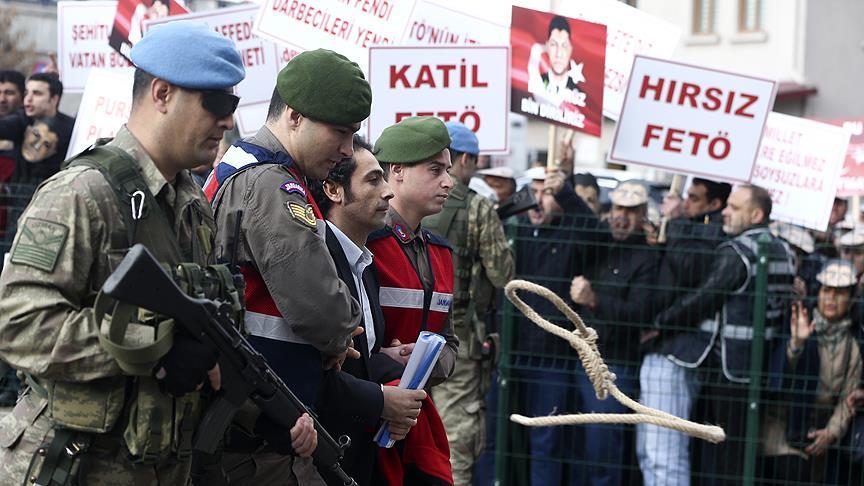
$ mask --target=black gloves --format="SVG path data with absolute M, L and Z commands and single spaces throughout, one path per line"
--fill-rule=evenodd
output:
M 207 372 L 215 366 L 219 353 L 211 346 L 202 342 L 186 332 L 175 332 L 173 345 L 169 352 L 162 358 L 155 368 L 154 375 L 168 394 L 178 397 L 191 392 L 208 379 Z M 159 369 L 164 369 L 164 377 Z

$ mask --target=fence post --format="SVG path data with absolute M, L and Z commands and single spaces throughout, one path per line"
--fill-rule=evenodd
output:
M 504 483 L 508 466 L 506 458 L 510 442 L 509 438 L 510 426 L 509 416 L 510 412 L 511 380 L 511 353 L 513 340 L 514 310 L 512 303 L 506 297 L 502 304 L 502 319 L 500 333 L 500 351 L 498 367 L 498 398 L 496 432 L 495 465 L 494 486 L 500 486 Z M 517 224 L 512 217 L 506 224 L 505 229 L 515 256 L 517 245 Z
M 768 262 L 767 247 L 772 240 L 766 233 L 758 238 L 757 266 L 753 313 L 753 338 L 751 344 L 750 367 L 748 391 L 744 472 L 744 486 L 752 486 L 755 480 L 756 464 L 759 442 L 759 428 L 760 412 L 759 408 L 765 340 L 765 317 L 767 302 L 767 288 Z

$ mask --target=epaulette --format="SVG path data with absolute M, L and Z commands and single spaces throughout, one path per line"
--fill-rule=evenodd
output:
M 453 251 L 452 247 L 446 239 L 433 233 L 425 228 L 422 231 L 425 238 L 428 243 L 433 244 L 439 246 L 445 247 Z

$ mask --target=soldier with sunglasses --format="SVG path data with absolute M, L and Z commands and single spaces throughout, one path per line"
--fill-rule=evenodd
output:
M 233 127 L 232 114 L 239 100 L 231 91 L 246 75 L 234 43 L 203 26 L 177 22 L 154 28 L 130 52 L 136 68 L 130 118 L 111 141 L 103 140 L 71 160 L 66 168 L 43 183 L 21 217 L 18 232 L 0 278 L 0 358 L 26 374 L 26 388 L 13 411 L 0 422 L 0 476 L 4 483 L 69 484 L 186 484 L 192 438 L 201 414 L 199 391 L 204 385 L 221 388 L 215 351 L 165 318 L 109 306 L 99 289 L 132 244 L 143 243 L 162 263 L 175 268 L 185 263 L 212 264 L 214 220 L 209 204 L 187 170 L 213 160 L 223 132 Z M 104 330 L 123 318 L 129 329 L 122 350 Z M 295 432 L 302 437 L 315 436 L 307 416 Z M 155 340 L 168 335 L 168 345 L 157 350 Z M 146 349 L 149 357 L 135 354 Z

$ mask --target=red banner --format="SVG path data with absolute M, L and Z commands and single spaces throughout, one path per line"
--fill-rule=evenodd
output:
M 570 128 L 599 138 L 601 131 L 606 47 L 606 26 L 543 12 L 513 6 L 511 36 L 511 111 Z
M 821 122 L 844 127 L 851 135 L 844 165 L 840 173 L 840 179 L 837 190 L 837 197 L 864 196 L 864 118 L 848 118 L 844 119 L 816 119 Z
M 109 45 L 128 60 L 131 49 L 143 35 L 143 24 L 145 20 L 169 16 L 190 13 L 185 7 L 175 0 L 119 0 L 111 34 L 109 38 Z

